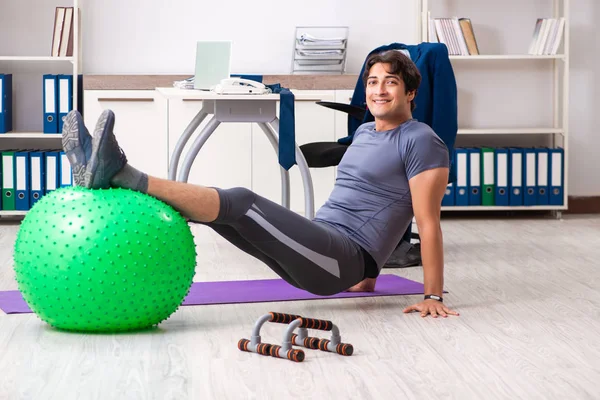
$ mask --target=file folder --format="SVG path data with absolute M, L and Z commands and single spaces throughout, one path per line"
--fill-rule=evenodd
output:
M 463 148 L 456 148 L 455 151 L 456 156 L 457 174 L 456 184 L 455 191 L 455 206 L 468 206 L 469 204 L 468 172 L 468 153 L 467 149 Z
M 524 181 L 525 189 L 523 193 L 523 204 L 526 206 L 533 206 L 537 204 L 537 166 L 535 149 L 530 148 L 525 148 L 523 156 L 523 162 Z
M 59 152 L 60 182 L 60 187 L 67 187 L 72 186 L 72 182 L 73 182 L 71 165 L 64 151 Z
M 84 101 L 83 78 L 83 74 L 79 74 L 78 76 L 77 91 L 77 109 L 82 116 L 83 118 L 84 114 Z
M 38 151 L 30 152 L 30 169 L 31 173 L 30 190 L 30 208 L 43 196 L 44 192 L 44 159 L 43 152 Z
M 481 147 L 482 161 L 482 205 L 487 206 L 494 206 L 495 204 L 494 194 L 495 180 L 494 166 L 495 162 L 495 157 L 494 148 Z
M 509 198 L 509 206 L 523 206 L 523 150 L 519 148 L 509 148 L 509 188 L 510 193 Z
M 469 205 L 474 206 L 478 206 L 482 204 L 481 183 L 481 150 L 478 148 L 468 148 L 469 161 L 468 163 L 469 179 L 468 183 L 469 187 Z
M 18 151 L 20 152 L 15 152 L 15 209 L 23 211 L 29 210 L 30 206 L 30 184 L 29 152 Z
M 12 131 L 13 128 L 12 123 L 12 74 L 0 74 L 0 133 L 6 133 Z
M 2 183 L 3 183 L 2 190 L 2 202 L 3 210 L 15 210 L 15 192 L 14 194 L 15 186 L 15 164 L 14 151 L 2 152 Z
M 549 205 L 548 180 L 549 175 L 548 170 L 549 163 L 548 158 L 548 148 L 536 148 L 537 160 L 537 205 Z
M 553 148 L 549 150 L 549 171 L 550 175 L 549 190 L 549 205 L 564 205 L 564 148 Z
M 450 182 L 447 186 L 442 202 L 441 206 L 444 207 L 455 206 L 455 202 L 454 183 Z
M 58 76 L 58 121 L 58 133 L 62 133 L 64 119 L 69 112 L 73 109 L 73 79 L 72 75 L 66 75 L 62 74 Z
M 45 183 L 44 187 L 45 195 L 57 189 L 59 186 L 60 169 L 59 164 L 59 152 L 49 151 L 45 153 Z
M 58 97 L 58 82 L 57 75 L 45 74 L 43 77 L 43 111 L 44 115 L 43 132 L 46 133 L 58 133 L 58 109 L 57 105 Z
M 509 206 L 509 194 L 508 171 L 508 149 L 504 148 L 497 148 L 495 151 L 495 205 L 500 206 Z

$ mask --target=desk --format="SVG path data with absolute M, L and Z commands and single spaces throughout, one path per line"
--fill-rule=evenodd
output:
M 177 143 L 169 162 L 168 179 L 183 182 L 187 182 L 192 165 L 201 148 L 221 123 L 232 122 L 245 122 L 256 123 L 266 135 L 273 147 L 278 154 L 279 138 L 279 121 L 276 115 L 276 107 L 279 100 L 279 94 L 254 95 L 219 95 L 211 92 L 173 88 L 156 88 L 158 92 L 167 99 L 192 100 L 202 100 L 202 107 L 187 126 Z M 296 143 L 295 145 L 295 158 L 302 178 L 305 204 L 305 216 L 311 220 L 314 216 L 314 197 L 313 186 L 309 168 L 304 157 Z M 290 195 L 289 172 L 279 165 L 281 176 L 282 195 L 281 202 L 284 207 L 290 209 Z M 178 172 L 178 165 L 187 142 L 208 115 L 212 115 L 208 122 L 196 138 L 185 157 Z

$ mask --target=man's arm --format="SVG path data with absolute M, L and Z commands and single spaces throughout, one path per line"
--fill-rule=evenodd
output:
M 424 274 L 424 286 L 425 294 L 435 294 L 441 297 L 443 293 L 443 242 L 440 221 L 441 204 L 448 181 L 448 168 L 437 168 L 422 172 L 410 179 L 409 183 L 414 213 L 419 233 Z
M 448 181 L 449 168 L 435 168 L 419 173 L 410 179 L 409 183 L 414 213 L 418 228 L 421 245 L 421 250 L 424 278 L 424 288 L 425 294 L 434 294 L 442 297 L 444 285 L 444 267 L 443 240 L 440 221 L 441 205 Z M 458 315 L 436 300 L 426 300 L 408 308 L 404 311 L 421 311 L 421 315 L 425 316 L 429 313 L 433 316 L 450 314 Z

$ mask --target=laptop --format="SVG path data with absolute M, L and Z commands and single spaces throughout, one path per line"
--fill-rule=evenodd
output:
M 231 63 L 232 41 L 197 41 L 195 73 L 194 82 L 194 89 L 205 90 L 209 90 L 216 85 L 220 83 L 222 79 L 230 78 L 231 68 Z

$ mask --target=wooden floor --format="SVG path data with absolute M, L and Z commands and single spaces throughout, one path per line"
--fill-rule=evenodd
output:
M 446 255 L 446 303 L 462 315 L 446 319 L 421 318 L 418 314 L 403 314 L 401 309 L 419 300 L 422 296 L 408 296 L 232 305 L 183 307 L 156 330 L 140 333 L 108 335 L 61 333 L 50 328 L 33 315 L 0 315 L 0 399 L 105 399 L 290 399 L 600 399 L 600 216 L 567 216 L 561 221 L 550 218 L 443 220 Z M 238 339 L 249 336 L 255 319 L 269 311 L 279 311 L 333 320 L 340 328 L 343 341 L 354 344 L 355 354 L 349 357 L 309 350 L 305 361 L 298 363 L 240 352 L 236 347 Z M 205 228 L 193 227 L 198 247 L 197 281 L 266 278 L 276 277 L 263 264 L 251 259 Z M 12 248 L 19 224 L 0 224 L 0 290 L 17 289 L 12 266 Z M 384 269 L 384 273 L 392 273 L 422 282 L 422 268 Z M 266 324 L 262 331 L 264 341 L 281 341 L 282 325 Z

